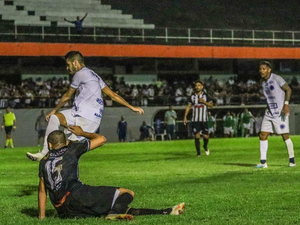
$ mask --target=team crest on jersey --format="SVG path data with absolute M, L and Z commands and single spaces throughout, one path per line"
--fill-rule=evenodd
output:
M 270 88 L 270 90 L 274 91 L 273 90 L 275 89 L 273 85 L 271 85 Z
M 280 129 L 284 129 L 285 128 L 285 124 L 281 124 L 280 127 Z

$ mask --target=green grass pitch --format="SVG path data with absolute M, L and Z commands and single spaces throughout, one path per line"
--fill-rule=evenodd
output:
M 80 161 L 80 178 L 83 183 L 94 185 L 100 185 L 119 186 L 133 190 L 136 196 L 131 206 L 137 208 L 163 208 L 176 205 L 181 202 L 186 202 L 186 210 L 181 216 L 136 216 L 134 221 L 128 222 L 133 225 L 138 224 L 162 225 L 167 224 L 196 224 L 300 224 L 300 203 L 299 199 L 300 179 L 300 161 L 298 161 L 300 136 L 291 136 L 295 150 L 296 167 L 289 169 L 287 150 L 280 136 L 269 137 L 268 168 L 264 169 L 254 169 L 255 165 L 259 162 L 259 139 L 255 138 L 210 139 L 209 146 L 211 154 L 207 156 L 196 157 L 196 153 L 193 140 L 120 143 L 111 143 L 83 155 Z M 38 221 L 37 200 L 38 170 L 38 163 L 29 161 L 24 154 L 28 151 L 36 152 L 38 147 L 28 148 L 0 149 L 0 224 L 100 224 L 129 223 L 124 221 L 106 221 L 102 218 L 74 219 L 62 220 L 57 217 L 49 199 L 47 203 L 47 218 L 43 221 Z M 201 149 L 203 143 L 201 139 Z

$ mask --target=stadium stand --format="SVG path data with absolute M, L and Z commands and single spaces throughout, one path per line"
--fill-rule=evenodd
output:
M 124 28 L 135 28 L 152 29 L 156 26 L 152 24 L 145 24 L 143 19 L 134 19 L 132 15 L 128 14 L 122 14 L 121 10 L 113 10 L 110 5 L 105 5 L 101 4 L 101 1 L 93 0 L 54 0 L 50 2 L 43 0 L 6 0 L 4 1 L 0 1 L 0 15 L 2 16 L 2 20 L 7 21 L 13 21 L 15 25 L 32 26 L 50 26 L 54 24 L 59 27 L 72 27 L 75 25 L 65 22 L 64 18 L 75 20 L 77 16 L 82 17 L 88 11 L 88 16 L 84 21 L 84 27 L 93 27 Z

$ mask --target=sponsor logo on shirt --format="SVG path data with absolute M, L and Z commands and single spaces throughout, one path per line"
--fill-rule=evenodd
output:
M 96 113 L 93 115 L 99 118 L 102 118 L 103 109 L 100 109 L 99 113 Z
M 278 107 L 277 103 L 270 103 L 269 106 L 270 109 L 277 109 Z
M 269 84 L 272 84 L 273 82 L 274 81 L 270 81 Z
M 101 105 L 103 105 L 103 100 L 99 98 L 97 98 L 96 101 Z

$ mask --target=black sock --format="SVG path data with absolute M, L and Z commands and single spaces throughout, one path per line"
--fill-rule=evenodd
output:
M 128 193 L 124 193 L 117 198 L 113 207 L 108 214 L 122 214 L 126 213 L 128 209 L 128 205 L 133 201 L 133 197 L 132 195 Z
M 207 151 L 207 147 L 209 140 L 210 139 L 203 139 L 204 143 L 203 148 L 204 146 L 205 151 Z
M 172 209 L 173 208 L 161 209 L 163 210 L 149 209 L 140 209 L 130 208 L 127 213 L 133 215 L 133 216 L 138 215 L 147 215 L 160 214 L 169 215 L 171 213 Z
M 197 155 L 200 155 L 200 139 L 199 138 L 195 138 L 195 145 L 197 153 Z
M 266 160 L 260 160 L 261 165 L 262 164 L 265 164 L 266 162 Z
M 294 158 L 293 156 L 293 158 L 289 158 L 290 163 L 295 163 Z

